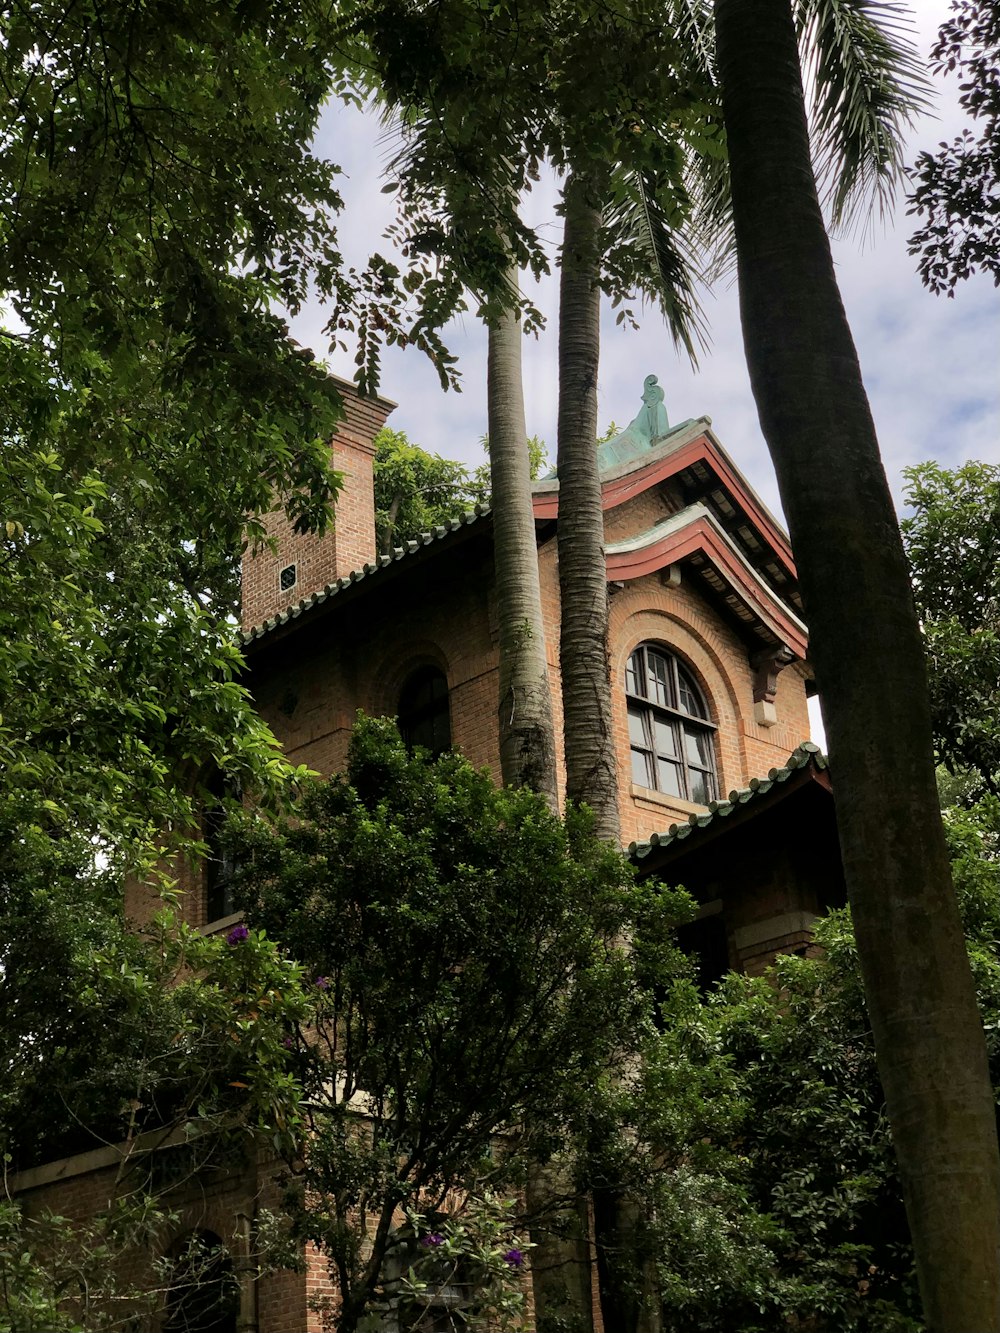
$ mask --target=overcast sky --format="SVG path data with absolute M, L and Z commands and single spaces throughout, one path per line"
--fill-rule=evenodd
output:
M 858 347 L 891 485 L 899 500 L 904 466 L 929 458 L 951 466 L 971 458 L 1000 463 L 1000 297 L 990 281 L 981 278 L 963 284 L 954 300 L 931 296 L 920 283 L 905 243 L 914 226 L 900 199 L 894 215 L 862 246 L 855 237 L 834 243 L 841 288 Z M 714 341 L 696 373 L 675 352 L 656 310 L 643 310 L 639 332 L 617 328 L 610 313 L 604 323 L 599 387 L 599 413 L 602 429 L 612 418 L 622 428 L 638 411 L 644 375 L 659 374 L 671 423 L 708 414 L 721 440 L 768 504 L 780 514 L 773 473 L 759 429 L 744 362 L 733 283 L 705 299 Z M 447 329 L 446 340 L 460 362 L 462 393 L 442 392 L 436 373 L 420 352 L 389 349 L 384 358 L 381 392 L 399 403 L 389 422 L 428 450 L 475 464 L 482 460 L 478 440 L 486 431 L 484 334 L 473 314 Z M 391 219 L 392 199 L 380 193 L 386 149 L 375 121 L 336 107 L 327 111 L 317 147 L 344 169 L 341 244 L 348 261 L 361 264 L 372 249 L 387 249 L 379 234 Z M 550 321 L 546 333 L 524 345 L 527 430 L 543 438 L 554 455 L 556 412 L 555 284 L 551 279 L 533 296 Z M 956 105 L 957 78 L 939 81 L 936 119 L 924 118 L 910 134 L 907 159 L 957 132 L 964 123 Z M 916 42 L 925 57 L 948 4 L 922 0 L 915 6 Z M 526 203 L 527 216 L 544 223 L 554 251 L 559 227 L 552 211 L 555 187 L 550 182 Z M 292 323 L 296 338 L 326 357 L 322 311 L 309 308 Z M 354 374 L 350 355 L 329 355 L 332 370 L 348 378 Z

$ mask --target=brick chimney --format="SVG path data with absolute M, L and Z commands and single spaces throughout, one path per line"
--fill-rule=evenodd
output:
M 374 439 L 396 404 L 387 399 L 361 397 L 353 384 L 335 379 L 344 401 L 344 414 L 331 443 L 333 468 L 343 473 L 343 485 L 335 507 L 333 524 L 323 536 L 296 534 L 281 507 L 264 516 L 268 534 L 278 540 L 275 553 L 266 547 L 256 554 L 245 552 L 242 565 L 242 622 L 245 630 L 255 627 L 314 592 L 374 560 L 376 553 L 373 482 Z

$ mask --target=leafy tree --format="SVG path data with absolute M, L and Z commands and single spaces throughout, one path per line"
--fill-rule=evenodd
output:
M 933 293 L 954 296 L 956 284 L 979 270 L 992 275 L 995 284 L 1000 283 L 1000 183 L 997 164 L 1000 159 L 1000 8 L 991 0 L 955 0 L 951 7 L 953 16 L 943 25 L 931 54 L 931 69 L 938 74 L 947 72 L 964 78 L 959 102 L 970 118 L 983 122 L 978 139 L 967 129 L 950 144 L 940 143 L 937 153 L 921 152 L 910 174 L 917 186 L 909 197 L 910 212 L 921 215 L 922 225 L 909 240 L 910 252 L 919 256 L 918 267 L 922 280 Z
M 304 1088 L 309 1132 L 291 1163 L 290 1203 L 296 1235 L 314 1241 L 331 1264 L 341 1300 L 338 1326 L 347 1332 L 391 1298 L 394 1275 L 411 1254 L 413 1232 L 398 1228 L 399 1209 L 442 1216 L 454 1195 L 516 1194 L 528 1164 L 558 1158 L 587 1117 L 595 1087 L 627 1070 L 649 1019 L 649 983 L 680 962 L 669 943 L 669 922 L 685 912 L 686 896 L 637 887 L 621 854 L 594 840 L 586 819 L 575 815 L 565 825 L 528 789 L 499 789 L 457 755 L 408 755 L 390 724 L 361 721 L 355 731 L 346 776 L 311 790 L 297 820 L 273 831 L 254 822 L 239 836 L 249 858 L 240 893 L 250 923 L 277 930 L 313 980 L 317 1002 L 312 1024 L 295 1038 L 295 1068 Z M 643 941 L 631 954 L 620 942 L 630 930 Z
M 466 513 L 485 498 L 477 477 L 473 478 L 462 464 L 445 459 L 410 443 L 404 432 L 383 428 L 375 439 L 374 478 L 376 536 L 379 552 L 389 553 L 393 547 Z
M 274 748 L 233 678 L 240 662 L 231 641 L 235 562 L 243 540 L 260 541 L 264 530 L 245 516 L 268 508 L 277 490 L 302 528 L 323 526 L 337 489 L 325 444 L 340 407 L 323 373 L 291 345 L 267 303 L 282 298 L 294 308 L 311 280 L 349 300 L 327 222 L 338 205 L 333 170 L 304 149 L 328 81 L 302 54 L 316 45 L 323 22 L 319 9 L 265 7 L 248 26 L 234 9 L 185 6 L 141 24 L 134 4 L 97 0 L 81 6 L 41 4 L 8 13 L 2 55 L 4 150 L 0 160 L 0 289 L 8 315 L 0 344 L 6 394 L 0 414 L 0 550 L 6 593 L 0 616 L 0 753 L 5 767 L 3 828 L 25 817 L 56 834 L 73 824 L 100 836 L 119 867 L 151 860 L 165 828 L 190 833 L 191 791 L 204 766 L 228 763 L 252 785 L 267 782 Z
M 141 863 L 165 828 L 189 838 L 192 790 L 208 767 L 229 767 L 248 787 L 266 786 L 280 769 L 272 743 L 233 679 L 239 667 L 231 626 L 239 548 L 265 538 L 259 519 L 278 496 L 299 530 L 323 528 L 338 489 L 327 446 L 340 403 L 324 371 L 291 342 L 271 308 L 277 301 L 293 313 L 312 289 L 330 302 L 335 336 L 358 335 L 365 382 L 375 375 L 380 343 L 390 336 L 431 348 L 435 334 L 408 329 L 399 274 L 376 255 L 365 273 L 344 270 L 336 243 L 336 167 L 313 156 L 309 145 L 324 98 L 339 85 L 331 62 L 335 17 L 321 4 L 206 7 L 184 1 L 150 21 L 131 0 L 92 0 L 70 7 L 46 0 L 6 12 L 0 70 L 4 98 L 0 186 L 0 358 L 6 391 L 0 417 L 0 552 L 7 594 L 0 615 L 0 750 L 8 783 L 32 792 L 50 822 L 78 821 Z M 424 290 L 418 264 L 408 285 Z
M 265 944 L 236 956 L 164 918 L 144 942 L 127 929 L 121 906 L 122 878 L 159 866 L 161 886 L 169 886 L 168 853 L 199 846 L 194 800 L 207 771 L 223 768 L 276 799 L 288 769 L 235 678 L 241 662 L 233 642 L 234 572 L 242 542 L 261 540 L 264 529 L 245 515 L 269 509 L 276 491 L 301 529 L 323 527 L 338 489 L 326 442 L 340 409 L 325 373 L 291 343 L 270 302 L 296 307 L 311 282 L 341 306 L 344 321 L 363 318 L 366 297 L 341 268 L 329 221 L 339 205 L 332 169 L 305 148 L 331 80 L 314 55 L 327 22 L 319 6 L 258 6 L 251 21 L 237 6 L 179 5 L 151 17 L 128 0 L 94 0 L 71 6 L 44 2 L 5 8 L 0 73 L 4 94 L 0 164 L 0 355 L 5 391 L 0 417 L 0 555 L 5 591 L 0 616 L 0 1144 L 12 1168 L 149 1129 L 198 1123 L 196 1156 L 216 1150 L 219 1131 L 295 1115 L 277 1026 L 251 1021 L 237 981 L 294 996 L 294 974 Z M 15 1319 L 55 1326 L 52 1304 L 73 1264 L 93 1275 L 159 1210 L 136 1153 L 127 1154 L 120 1184 L 141 1213 L 107 1218 L 82 1235 L 53 1224 L 45 1237 L 14 1227 L 25 1248 L 4 1270 L 5 1300 L 22 1277 L 21 1296 L 43 1304 Z M 67 1262 L 57 1275 L 50 1240 Z M 40 1294 L 32 1271 L 52 1280 Z
M 984 1042 L 939 818 L 923 647 L 905 558 L 855 350 L 839 293 L 813 174 L 794 16 L 786 0 L 716 0 L 716 29 L 730 165 L 744 339 L 761 425 L 772 455 L 799 570 L 837 791 L 840 842 L 878 1063 L 900 1166 L 927 1324 L 931 1329 L 1000 1327 L 1000 1160 Z M 896 123 L 907 107 L 892 83 L 882 84 L 874 103 L 829 65 L 820 122 L 867 124 L 872 113 Z M 830 25 L 841 11 L 859 52 L 887 53 L 885 34 L 865 8 L 818 10 Z M 911 84 L 917 76 L 915 59 L 896 49 L 893 62 Z M 874 167 L 891 178 L 895 160 L 888 139 Z
M 731 975 L 705 1000 L 683 981 L 672 986 L 664 1004 L 664 1032 L 650 1043 L 633 1103 L 627 1107 L 619 1168 L 645 1203 L 651 1222 L 643 1243 L 657 1256 L 667 1327 L 686 1330 L 763 1330 L 803 1324 L 821 1333 L 913 1333 L 924 1328 L 899 1169 L 893 1148 L 850 914 L 845 909 L 817 923 L 814 955 L 778 958 L 774 975 L 760 980 Z M 974 808 L 946 811 L 948 843 L 976 987 L 987 1027 L 991 1078 L 1000 1087 L 1000 1048 L 996 1018 L 1000 1001 L 1000 973 L 995 944 L 1000 924 L 1000 805 L 990 797 Z
M 111 903 L 110 871 L 94 869 L 94 849 L 88 838 L 68 832 L 56 842 L 25 823 L 15 837 L 4 837 L 0 889 L 5 919 L 0 958 L 0 1148 L 15 1171 L 102 1143 L 131 1139 L 148 1129 L 167 1129 L 186 1120 L 200 1121 L 206 1135 L 214 1119 L 254 1125 L 293 1120 L 295 1094 L 281 1042 L 288 1025 L 306 1012 L 296 968 L 280 958 L 273 944 L 239 930 L 229 940 L 205 938 L 166 911 L 144 932 L 138 932 Z
M 927 652 L 932 720 L 937 757 L 953 773 L 967 769 L 976 775 L 981 786 L 997 795 L 1000 790 L 1000 717 L 998 695 L 1000 676 L 1000 589 L 996 580 L 1000 561 L 1000 467 L 972 462 L 950 471 L 929 462 L 907 470 L 905 500 L 914 512 L 902 522 L 903 538 L 912 571 L 916 601 Z
M 92 840 L 69 829 L 57 840 L 26 821 L 13 833 L 0 831 L 0 1151 L 7 1197 L 0 1207 L 0 1328 L 16 1333 L 92 1333 L 127 1329 L 156 1313 L 183 1260 L 188 1283 L 209 1275 L 182 1255 L 162 1256 L 164 1237 L 176 1222 L 174 1189 L 207 1170 L 243 1162 L 258 1151 L 258 1140 L 295 1142 L 301 1121 L 298 1090 L 283 1037 L 309 1012 L 299 973 L 267 940 L 238 928 L 227 938 L 206 939 L 167 910 L 140 934 L 115 906 L 117 874 L 96 864 Z M 112 1143 L 120 1149 L 106 1204 L 90 1218 L 71 1220 L 32 1208 L 23 1216 L 9 1173 Z

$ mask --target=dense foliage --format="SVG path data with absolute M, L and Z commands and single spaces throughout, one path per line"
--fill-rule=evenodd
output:
M 705 999 L 683 981 L 674 985 L 663 1008 L 663 1034 L 649 1046 L 636 1096 L 621 1106 L 626 1132 L 617 1166 L 645 1206 L 644 1253 L 657 1267 L 667 1326 L 681 1333 L 759 1333 L 779 1327 L 805 1328 L 821 1333 L 913 1333 L 923 1327 L 900 1185 L 874 1053 L 849 913 L 845 910 L 817 923 L 814 956 L 778 958 L 775 975 L 755 980 L 732 975 Z M 992 796 L 973 808 L 946 811 L 948 843 L 988 1042 L 994 1086 L 1000 1086 L 1000 957 L 1000 806 Z
M 917 255 L 921 279 L 933 293 L 954 296 L 956 285 L 978 271 L 991 275 L 995 285 L 1000 284 L 1000 7 L 995 0 L 953 0 L 951 18 L 943 25 L 931 54 L 931 69 L 961 76 L 959 103 L 968 116 L 982 125 L 978 138 L 969 128 L 950 143 L 940 143 L 936 152 L 921 152 L 911 173 L 916 185 L 910 198 L 910 212 L 921 215 L 922 225 L 910 239 L 910 252 Z
M 268 784 L 270 741 L 233 679 L 238 664 L 230 629 L 239 546 L 263 533 L 245 517 L 268 507 L 277 490 L 301 527 L 323 526 L 337 489 L 324 442 L 340 409 L 325 375 L 293 346 L 267 306 L 278 298 L 294 308 L 311 280 L 335 297 L 340 267 L 330 223 L 338 203 L 333 170 L 305 149 L 328 81 L 314 57 L 322 17 L 318 8 L 266 6 L 246 25 L 235 10 L 182 5 L 150 22 L 134 4 L 95 0 L 83 5 L 39 4 L 6 12 L 0 75 L 6 93 L 0 166 L 0 351 L 6 395 L 0 414 L 0 549 L 5 591 L 0 617 L 0 755 L 5 779 L 0 799 L 0 840 L 11 838 L 23 822 L 47 832 L 74 826 L 101 839 L 118 868 L 150 862 L 164 829 L 187 830 L 193 786 L 205 765 L 230 765 L 253 785 Z
M 907 470 L 906 501 L 913 511 L 901 524 L 913 576 L 914 589 L 926 646 L 935 742 L 938 758 L 953 774 L 964 769 L 975 776 L 980 789 L 1000 793 L 1000 466 L 972 462 L 950 471 L 928 462 Z
M 276 830 L 250 823 L 240 835 L 243 900 L 249 923 L 277 933 L 312 978 L 318 997 L 313 1031 L 295 1038 L 296 1069 L 305 1091 L 311 1133 L 294 1168 L 293 1210 L 299 1235 L 313 1239 L 331 1261 L 344 1302 L 339 1327 L 352 1330 L 364 1310 L 383 1298 L 394 1255 L 405 1240 L 393 1230 L 397 1208 L 408 1207 L 427 1213 L 446 1208 L 450 1191 L 516 1190 L 527 1163 L 562 1151 L 590 1114 L 599 1089 L 626 1070 L 649 1026 L 649 982 L 682 963 L 669 943 L 670 923 L 686 912 L 686 896 L 637 886 L 622 855 L 594 840 L 582 815 L 563 824 L 534 793 L 499 789 L 458 755 L 408 754 L 389 724 L 361 722 L 355 732 L 346 774 L 309 793 L 297 820 Z M 626 932 L 636 932 L 637 946 L 631 953 L 621 943 Z
M 206 1135 L 215 1124 L 266 1126 L 295 1118 L 295 1095 L 281 1041 L 289 1023 L 306 1013 L 297 970 L 263 937 L 241 950 L 186 928 L 167 909 L 141 934 L 107 905 L 116 887 L 93 865 L 94 849 L 87 839 L 70 834 L 55 842 L 29 827 L 0 863 L 0 892 L 4 906 L 4 929 L 0 944 L 0 1151 L 15 1170 L 73 1152 L 133 1137 L 141 1131 L 197 1119 Z
M 410 442 L 404 432 L 383 428 L 376 437 L 376 453 L 373 466 L 374 480 L 376 536 L 378 551 L 387 553 L 396 545 L 401 544 L 471 511 L 478 504 L 489 504 L 491 496 L 488 462 L 469 470 L 465 465 L 431 453 Z M 537 478 L 547 463 L 544 443 L 536 437 L 529 437 L 527 443 L 531 479 Z M 481 444 L 489 454 L 489 438 L 484 435 Z
M 384 553 L 473 509 L 475 505 L 488 499 L 488 485 L 484 490 L 479 477 L 471 475 L 464 465 L 430 453 L 410 442 L 404 432 L 383 428 L 377 436 L 374 463 L 375 513 L 377 549 Z

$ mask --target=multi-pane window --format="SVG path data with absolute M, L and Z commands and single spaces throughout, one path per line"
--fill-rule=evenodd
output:
M 438 668 L 428 665 L 419 668 L 410 675 L 401 691 L 398 709 L 398 723 L 400 732 L 408 748 L 416 746 L 424 747 L 434 755 L 438 755 L 451 748 L 450 712 L 446 677 Z
M 626 688 L 633 783 L 700 804 L 706 804 L 718 796 L 714 752 L 714 729 L 703 696 L 689 672 L 674 656 L 648 643 L 633 651 L 626 670 Z

